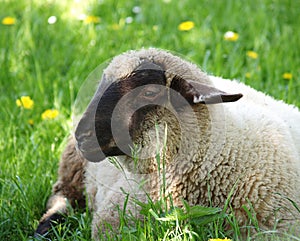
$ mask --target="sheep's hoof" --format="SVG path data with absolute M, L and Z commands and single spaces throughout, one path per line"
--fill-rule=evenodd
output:
M 44 236 L 48 232 L 51 227 L 56 225 L 57 223 L 61 223 L 63 221 L 64 217 L 63 215 L 58 213 L 55 213 L 45 219 L 41 221 L 40 222 L 34 234 L 34 237 Z

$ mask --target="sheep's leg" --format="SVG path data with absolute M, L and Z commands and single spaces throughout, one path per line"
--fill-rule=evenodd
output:
M 67 207 L 68 203 L 73 207 L 84 208 L 86 200 L 84 194 L 84 175 L 86 160 L 79 155 L 75 148 L 75 142 L 73 138 L 70 138 L 61 158 L 58 174 L 58 181 L 54 184 L 51 197 L 49 198 L 47 206 L 47 212 L 43 216 L 40 221 L 36 231 L 35 236 L 45 234 L 49 229 L 54 222 L 58 222 L 62 220 L 63 216 L 67 213 Z

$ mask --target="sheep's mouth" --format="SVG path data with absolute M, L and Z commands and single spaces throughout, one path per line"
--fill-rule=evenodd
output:
M 103 146 L 99 145 L 99 143 L 97 138 L 96 136 L 76 135 L 75 133 L 76 145 L 76 149 L 80 152 L 83 157 L 89 161 L 94 162 L 100 162 L 104 160 L 106 158 L 111 156 L 115 156 L 124 155 L 124 153 L 119 147 L 115 145 L 113 141 L 110 143 Z
M 76 147 L 77 151 L 81 154 L 81 156 L 89 161 L 94 162 L 99 162 L 105 159 L 106 157 L 104 153 L 103 153 L 99 147 L 93 147 L 95 148 L 89 147 L 87 149 L 85 142 L 83 142 L 76 140 Z
M 87 160 L 93 162 L 100 162 L 107 158 L 107 157 L 114 156 L 124 155 L 124 153 L 120 151 L 118 147 L 111 148 L 107 149 L 100 149 L 100 147 L 96 149 L 94 149 L 84 150 L 77 145 L 76 148 L 78 150 L 82 157 L 83 157 Z

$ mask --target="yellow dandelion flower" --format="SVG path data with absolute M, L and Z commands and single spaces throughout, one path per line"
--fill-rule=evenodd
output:
M 239 37 L 239 34 L 232 31 L 227 31 L 224 35 L 224 39 L 227 41 L 237 41 Z
M 231 239 L 226 239 L 228 238 L 222 239 L 218 239 L 220 238 L 216 239 L 209 239 L 209 241 L 231 241 Z
M 47 110 L 43 112 L 41 116 L 43 120 L 47 120 L 54 119 L 59 115 L 59 111 L 55 109 L 47 109 Z
M 21 96 L 21 98 L 16 100 L 16 105 L 20 107 L 22 107 L 26 109 L 32 109 L 34 105 L 34 101 L 28 96 Z
M 2 19 L 2 24 L 5 25 L 14 25 L 16 23 L 16 19 L 12 17 L 9 16 Z
M 153 25 L 152 30 L 154 31 L 158 31 L 158 25 Z
M 86 16 L 85 20 L 84 18 L 84 23 L 86 24 L 95 23 L 99 23 L 100 21 L 100 17 L 96 16 L 91 16 L 93 15 L 89 16 Z
M 293 75 L 292 77 L 292 73 L 287 72 L 282 75 L 283 79 L 288 80 L 292 79 Z
M 256 59 L 258 58 L 258 54 L 254 51 L 247 51 L 246 53 L 249 58 Z
M 249 72 L 248 71 L 245 75 L 246 78 L 251 78 L 251 73 Z
M 29 119 L 28 122 L 29 125 L 33 125 L 34 123 L 33 119 Z
M 190 21 L 187 21 L 183 22 L 178 25 L 178 29 L 181 31 L 188 31 L 194 28 L 195 24 L 194 22 Z

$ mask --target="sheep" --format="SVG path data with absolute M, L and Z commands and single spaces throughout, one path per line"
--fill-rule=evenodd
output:
M 166 195 L 171 195 L 174 205 L 182 207 L 182 198 L 190 205 L 210 205 L 223 207 L 231 192 L 230 203 L 241 225 L 247 223 L 247 215 L 243 207 L 251 204 L 261 228 L 270 229 L 279 221 L 277 228 L 287 229 L 290 224 L 299 221 L 299 215 L 289 199 L 299 204 L 300 190 L 300 113 L 297 108 L 277 100 L 234 80 L 229 80 L 206 74 L 193 64 L 164 50 L 151 48 L 134 51 L 129 51 L 115 57 L 104 71 L 97 90 L 76 127 L 75 133 L 70 139 L 60 163 L 59 178 L 53 189 L 53 193 L 48 205 L 48 210 L 41 220 L 36 234 L 44 234 L 56 218 L 60 217 L 57 213 L 66 213 L 67 201 L 74 205 L 77 201 L 82 207 L 87 193 L 88 204 L 93 212 L 92 232 L 95 239 L 104 222 L 110 222 L 114 228 L 119 226 L 117 206 L 123 207 L 127 193 L 142 201 L 147 201 L 147 192 L 154 201 L 159 198 L 159 188 L 161 184 L 157 154 L 165 163 Z M 139 207 L 130 201 L 126 208 L 139 217 Z M 137 162 L 132 155 L 133 149 L 138 157 Z M 115 168 L 117 162 L 123 168 Z M 114 163 L 109 157 L 116 158 Z

